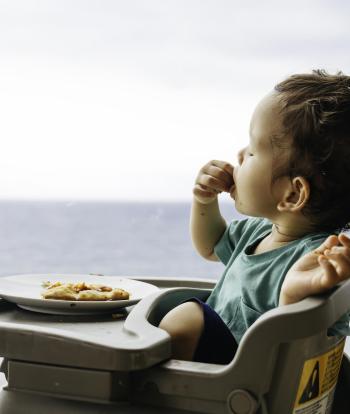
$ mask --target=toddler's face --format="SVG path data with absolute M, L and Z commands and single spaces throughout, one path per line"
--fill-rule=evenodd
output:
M 272 92 L 262 99 L 257 106 L 252 116 L 250 127 L 250 136 L 249 145 L 239 151 L 238 156 L 238 165 L 234 169 L 234 175 L 235 189 L 233 195 L 235 202 L 236 209 L 243 214 L 259 217 L 272 218 L 276 210 L 276 206 L 283 189 L 283 179 L 277 181 L 272 185 L 271 181 L 274 164 L 273 144 L 271 138 L 282 133 L 282 122 L 280 112 L 280 106 L 277 93 Z M 282 152 L 280 156 L 286 156 Z

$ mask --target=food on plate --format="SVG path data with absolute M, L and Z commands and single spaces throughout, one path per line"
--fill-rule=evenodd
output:
M 65 300 L 74 301 L 98 301 L 121 300 L 126 300 L 130 298 L 129 292 L 119 288 L 112 288 L 112 287 L 100 284 L 92 284 L 83 282 L 75 283 L 63 283 L 58 281 L 56 282 L 45 282 L 41 285 L 46 288 L 42 293 L 42 298 L 47 299 Z

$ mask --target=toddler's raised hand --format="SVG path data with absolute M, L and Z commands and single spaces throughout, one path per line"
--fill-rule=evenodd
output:
M 197 201 L 203 204 L 208 204 L 215 200 L 220 192 L 230 192 L 230 190 L 234 184 L 233 177 L 233 166 L 227 162 L 223 161 L 213 160 L 203 166 L 200 170 L 195 182 L 193 193 Z
M 328 237 L 316 250 L 305 255 L 295 262 L 288 272 L 281 288 L 280 305 L 294 303 L 299 301 L 308 296 L 318 294 L 330 289 L 343 280 L 350 278 L 350 239 L 343 233 L 338 236 L 334 235 Z

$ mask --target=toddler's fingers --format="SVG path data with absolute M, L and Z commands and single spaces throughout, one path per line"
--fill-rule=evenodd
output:
M 325 273 L 321 276 L 320 283 L 320 287 L 325 290 L 331 288 L 336 285 L 339 281 L 339 276 L 335 268 L 329 260 L 327 260 L 324 256 L 320 256 L 318 259 L 320 265 L 323 269 Z
M 198 177 L 196 184 L 197 184 L 203 185 L 210 188 L 210 190 L 223 191 L 227 191 L 227 184 L 216 178 L 207 174 L 202 174 L 202 175 Z
M 205 186 L 200 184 L 196 184 L 193 189 L 193 192 L 195 195 L 206 196 L 210 197 L 214 195 L 218 194 L 218 192 Z
M 211 165 L 209 165 L 204 171 L 206 174 L 211 176 L 220 180 L 226 184 L 228 191 L 229 187 L 233 184 L 233 176 L 229 174 L 228 173 L 228 172 L 218 167 Z
M 225 171 L 232 177 L 234 169 L 234 168 L 231 164 L 227 163 L 226 164 L 224 168 Z
M 227 173 L 232 175 L 234 167 L 229 163 L 225 161 L 216 160 L 212 160 L 209 164 L 211 164 L 222 169 L 223 171 L 224 169 Z
M 318 248 L 314 250 L 314 253 L 318 254 L 322 254 L 326 249 L 330 249 L 335 246 L 338 245 L 338 238 L 336 235 L 332 235 L 328 237 L 327 238 Z
M 341 233 L 338 237 L 339 240 L 343 246 L 350 248 L 350 240 L 349 236 L 344 233 Z
M 342 245 L 336 245 L 338 246 L 333 246 L 332 248 L 324 250 L 324 254 L 340 255 L 344 255 L 344 256 L 349 258 L 350 260 L 350 247 L 346 247 Z
M 334 248 L 330 251 L 326 250 L 324 254 L 325 254 L 325 256 L 331 263 L 335 268 L 340 278 L 346 278 L 350 276 L 350 259 L 349 255 L 344 254 L 344 251 L 340 251 L 340 249 L 337 249 L 337 251 L 333 251 L 337 248 Z

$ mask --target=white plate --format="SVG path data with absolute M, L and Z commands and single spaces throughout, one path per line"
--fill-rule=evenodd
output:
M 75 274 L 29 274 L 4 277 L 0 277 L 0 296 L 6 300 L 15 303 L 21 308 L 37 312 L 55 314 L 78 315 L 82 315 L 104 313 L 111 313 L 119 308 L 123 308 L 134 304 L 138 302 L 144 297 L 158 290 L 156 286 L 143 282 L 130 279 L 112 276 L 79 275 Z M 42 283 L 46 281 L 54 282 L 59 281 L 65 283 L 75 283 L 80 282 L 105 284 L 114 288 L 120 288 L 130 292 L 130 298 L 126 300 L 94 301 L 74 301 L 43 299 L 40 294 L 43 290 Z

